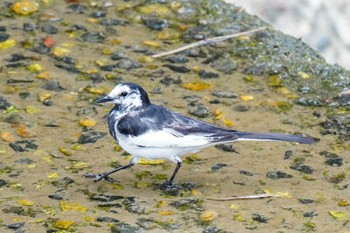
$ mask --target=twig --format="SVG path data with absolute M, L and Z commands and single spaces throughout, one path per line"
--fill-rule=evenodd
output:
M 218 42 L 230 39 L 236 37 L 244 35 L 246 35 L 259 31 L 266 29 L 266 27 L 263 27 L 252 30 L 238 33 L 223 36 L 215 37 L 207 39 L 202 40 L 173 50 L 152 55 L 153 58 L 156 58 L 166 56 L 172 54 L 195 47 L 201 46 L 210 43 L 214 42 Z
M 269 198 L 274 196 L 278 196 L 279 195 L 271 194 L 260 194 L 256 195 L 242 196 L 231 197 L 223 198 L 207 198 L 208 200 L 219 201 L 224 201 L 237 200 L 241 200 L 254 199 Z

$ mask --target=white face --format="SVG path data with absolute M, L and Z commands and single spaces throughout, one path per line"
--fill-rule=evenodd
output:
M 118 84 L 108 95 L 112 100 L 113 103 L 120 106 L 120 107 L 128 109 L 130 108 L 142 106 L 141 94 L 140 94 L 139 90 L 135 89 L 131 89 L 128 85 Z

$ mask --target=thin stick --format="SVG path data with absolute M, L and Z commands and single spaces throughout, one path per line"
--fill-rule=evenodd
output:
M 218 42 L 230 39 L 236 37 L 244 35 L 246 35 L 259 31 L 266 29 L 266 27 L 263 27 L 252 30 L 238 33 L 223 36 L 215 37 L 207 39 L 202 40 L 173 50 L 152 55 L 153 58 L 156 58 L 166 56 L 172 54 L 195 47 L 201 46 L 210 43 L 214 42 Z
M 208 200 L 219 201 L 224 201 L 237 200 L 241 200 L 254 199 L 269 198 L 274 196 L 278 196 L 279 195 L 271 194 L 260 194 L 256 195 L 242 196 L 233 197 L 223 198 L 207 198 Z

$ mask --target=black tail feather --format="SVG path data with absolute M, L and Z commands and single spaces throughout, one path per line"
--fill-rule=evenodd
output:
M 297 142 L 303 144 L 311 144 L 315 142 L 313 138 L 304 136 L 295 135 L 287 134 L 267 133 L 260 133 L 242 132 L 238 131 L 234 133 L 238 136 L 238 140 L 255 140 L 260 141 L 258 140 L 265 141 L 280 141 Z

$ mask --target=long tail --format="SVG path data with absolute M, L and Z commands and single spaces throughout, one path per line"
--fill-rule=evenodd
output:
M 282 141 L 297 142 L 303 144 L 310 144 L 314 143 L 314 139 L 309 137 L 294 135 L 286 134 L 266 133 L 260 133 L 242 132 L 238 131 L 234 134 L 238 136 L 237 140 L 247 140 L 266 141 Z

